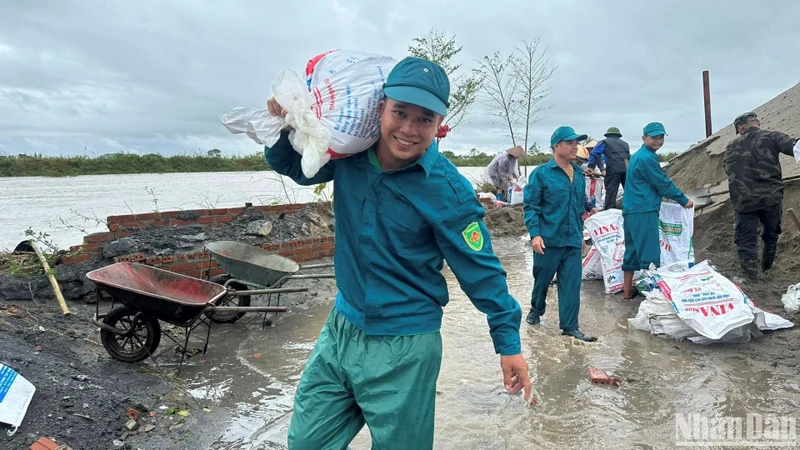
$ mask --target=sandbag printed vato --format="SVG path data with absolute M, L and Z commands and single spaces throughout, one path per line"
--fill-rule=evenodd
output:
M 238 107 L 220 117 L 221 123 L 232 133 L 244 133 L 260 145 L 273 146 L 280 136 L 280 131 L 288 126 L 294 128 L 288 137 L 294 148 L 302 154 L 301 167 L 305 177 L 312 177 L 331 159 L 346 157 L 370 148 L 380 137 L 379 102 L 384 98 L 383 85 L 389 73 L 398 62 L 389 56 L 346 50 L 335 50 L 313 57 L 307 64 L 305 81 L 293 70 L 283 70 L 272 83 L 272 93 L 276 100 L 287 112 L 286 118 L 272 116 L 267 109 L 257 109 Z
M 600 254 L 605 292 L 612 294 L 621 292 L 624 286 L 622 262 L 625 249 L 624 238 L 624 219 L 620 210 L 616 209 L 610 209 L 596 214 L 588 218 L 585 223 L 594 244 Z
M 652 272 L 650 275 L 664 297 L 670 301 L 680 319 L 704 337 L 714 340 L 720 339 L 729 331 L 753 322 L 755 317 L 747 297 L 736 285 L 713 269 L 705 260 L 685 271 L 674 272 L 662 270 Z
M 687 209 L 675 203 L 662 202 L 659 214 L 660 262 L 662 266 L 676 262 L 690 261 L 694 264 L 693 230 L 694 208 Z

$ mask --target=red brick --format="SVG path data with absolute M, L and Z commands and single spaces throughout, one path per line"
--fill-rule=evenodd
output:
M 201 216 L 197 221 L 197 223 L 206 225 L 210 225 L 215 224 L 215 217 L 213 216 Z
M 141 413 L 136 409 L 134 408 L 128 408 L 127 412 L 126 410 L 125 416 L 133 420 L 137 421 L 139 418 Z
M 295 241 L 288 241 L 284 242 L 281 244 L 281 248 L 294 248 L 298 247 L 298 241 L 294 240 Z
M 118 223 L 109 223 L 108 226 L 109 231 L 115 232 L 119 230 L 120 228 L 120 224 Z
M 152 213 L 136 214 L 134 220 L 139 221 L 145 221 L 156 220 L 160 218 L 160 214 L 154 212 Z
M 288 250 L 284 250 L 279 253 L 282 256 L 288 257 L 290 256 L 294 256 L 295 254 L 295 250 L 293 249 L 286 249 Z
M 216 216 L 228 214 L 228 212 L 227 208 L 219 208 L 215 209 L 211 209 L 205 210 L 206 214 L 204 215 L 212 216 Z
M 115 231 L 114 234 L 115 234 L 115 238 L 117 239 L 128 236 L 132 233 L 125 231 Z
M 117 216 L 108 216 L 107 219 L 107 223 L 111 224 L 114 223 L 120 223 L 131 222 L 136 221 L 135 216 L 136 215 L 119 215 Z
M 162 258 L 158 256 L 154 256 L 152 257 L 147 257 L 146 260 L 146 264 L 151 265 L 160 265 L 162 262 Z
M 333 243 L 326 243 L 328 242 L 321 244 L 321 249 L 324 250 L 333 249 L 335 248 L 335 244 Z
M 156 228 L 161 228 L 166 227 L 170 225 L 170 220 L 168 219 L 163 219 L 161 220 L 155 221 L 154 224 Z
M 177 260 L 182 262 L 186 260 L 186 254 L 185 254 L 182 253 L 177 255 Z
M 81 250 L 82 246 L 78 245 L 75 245 L 70 247 L 69 251 L 75 253 L 73 252 L 77 252 Z
M 234 216 L 229 214 L 224 214 L 226 215 L 220 215 L 215 217 L 215 223 L 219 224 L 220 223 L 227 223 L 233 220 Z
M 41 437 L 29 447 L 29 450 L 55 450 L 59 447 L 56 442 L 48 438 L 44 437 Z
M 300 247 L 296 249 L 295 253 L 298 255 L 309 253 L 311 253 L 312 249 L 310 246 L 305 246 L 307 247 Z
M 100 233 L 96 233 L 88 235 L 84 237 L 84 243 L 98 243 L 105 242 L 114 238 L 114 232 L 102 232 Z
M 184 213 L 184 211 L 166 211 L 168 212 L 163 212 L 159 213 L 159 217 L 163 219 L 169 219 L 176 218 Z
M 95 252 L 100 249 L 101 245 L 101 243 L 87 243 L 82 246 L 83 251 L 86 252 L 91 252 L 91 253 Z
M 198 221 L 192 221 L 180 219 L 170 219 L 170 222 L 169 222 L 171 226 L 181 226 L 197 224 Z
M 133 229 L 137 229 L 144 228 L 145 224 L 141 222 L 134 221 L 130 221 L 128 222 L 120 223 L 119 226 L 120 228 Z
M 304 261 L 312 260 L 320 258 L 320 254 L 317 250 L 316 252 L 312 252 L 304 255 L 305 257 Z
M 133 256 L 119 256 L 121 257 L 116 257 L 115 260 L 117 262 L 134 262 L 134 260 Z
M 237 215 L 244 213 L 245 209 L 244 207 L 239 207 L 235 208 L 228 208 L 227 211 L 228 214 Z
M 146 260 L 146 256 L 144 254 L 138 253 L 140 254 L 136 254 L 132 255 L 134 263 L 135 262 L 142 262 Z
M 162 264 L 170 264 L 174 262 L 174 256 L 163 256 L 161 259 Z
M 287 205 L 287 210 L 298 210 L 303 208 L 307 204 L 297 203 L 292 203 L 294 204 Z
M 173 264 L 165 268 L 173 272 L 184 274 L 188 274 L 191 272 L 197 272 L 198 268 L 196 264 L 192 263 L 181 263 L 179 264 Z
M 327 257 L 334 256 L 335 250 L 333 249 L 328 249 L 320 251 L 320 256 L 323 257 Z
M 274 243 L 272 244 L 268 244 L 264 247 L 266 250 L 273 251 L 280 249 L 280 244 L 278 243 Z

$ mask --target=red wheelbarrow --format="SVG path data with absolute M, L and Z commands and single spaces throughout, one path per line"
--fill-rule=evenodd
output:
M 98 289 L 111 297 L 111 311 L 101 315 L 98 300 L 95 317 L 91 321 L 100 328 L 102 344 L 111 356 L 120 361 L 135 362 L 151 357 L 155 363 L 156 351 L 162 336 L 166 336 L 175 343 L 169 348 L 179 346 L 182 355 L 178 373 L 183 363 L 191 332 L 201 324 L 206 324 L 208 328 L 203 354 L 207 351 L 212 321 L 205 317 L 218 313 L 242 314 L 249 312 L 286 312 L 288 308 L 277 306 L 219 306 L 222 300 L 232 296 L 259 294 L 273 294 L 308 291 L 308 288 L 285 288 L 250 291 L 244 294 L 219 284 L 145 265 L 134 263 L 121 262 L 89 272 L 86 277 L 97 285 Z M 184 329 L 184 340 L 182 344 L 176 340 L 168 333 L 162 333 L 159 320 Z M 113 307 L 116 302 L 122 306 Z

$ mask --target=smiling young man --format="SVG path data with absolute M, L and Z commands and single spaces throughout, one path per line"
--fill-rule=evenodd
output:
M 530 234 L 534 255 L 533 269 L 534 283 L 531 301 L 531 309 L 526 319 L 527 324 L 537 325 L 545 312 L 547 291 L 554 276 L 558 279 L 559 326 L 563 334 L 582 341 L 593 342 L 596 338 L 584 335 L 578 327 L 582 273 L 583 217 L 585 212 L 596 213 L 594 206 L 586 197 L 584 174 L 580 167 L 573 162 L 577 159 L 578 141 L 587 139 L 587 135 L 579 135 L 570 127 L 565 126 L 557 128 L 550 139 L 554 157 L 550 162 L 536 168 L 529 177 L 529 181 L 524 190 L 524 220 Z
M 434 137 L 447 111 L 450 83 L 442 67 L 425 60 L 410 57 L 400 61 L 390 73 L 384 87 L 386 98 L 380 105 L 381 138 L 373 148 L 347 158 L 331 161 L 315 176 L 307 179 L 301 172 L 301 156 L 289 144 L 287 131 L 265 154 L 271 168 L 305 186 L 334 180 L 336 227 L 335 265 L 338 296 L 298 384 L 288 440 L 289 449 L 344 449 L 366 423 L 372 435 L 374 449 L 432 449 L 433 442 L 435 398 L 442 353 L 440 330 L 443 308 L 448 303 L 448 288 L 441 271 L 445 259 L 472 303 L 486 314 L 495 351 L 499 354 L 506 389 L 513 394 L 523 389 L 526 401 L 530 395 L 529 369 L 521 353 L 519 330 L 522 310 L 508 292 L 505 273 L 493 251 L 483 219 L 484 212 L 470 184 L 438 150 Z M 267 104 L 273 115 L 286 114 L 273 98 Z
M 663 124 L 655 121 L 644 126 L 642 140 L 644 145 L 631 157 L 627 172 L 627 183 L 623 200 L 624 232 L 625 250 L 622 267 L 624 276 L 624 299 L 630 299 L 637 295 L 633 282 L 634 271 L 646 269 L 652 264 L 660 266 L 660 247 L 658 225 L 658 217 L 663 197 L 673 200 L 686 208 L 692 208 L 694 203 L 680 191 L 666 175 L 660 165 L 656 152 L 663 146 L 666 133 Z

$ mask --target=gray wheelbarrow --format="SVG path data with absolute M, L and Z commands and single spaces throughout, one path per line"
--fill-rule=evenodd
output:
M 272 296 L 276 294 L 276 306 L 280 305 L 280 292 L 275 293 L 275 289 L 292 279 L 313 279 L 334 278 L 334 273 L 322 273 L 302 274 L 298 273 L 306 270 L 333 267 L 333 263 L 306 265 L 302 266 L 290 259 L 249 244 L 233 241 L 215 241 L 206 244 L 206 248 L 219 267 L 227 273 L 215 277 L 209 280 L 239 292 L 238 296 L 229 296 L 224 300 L 234 306 L 249 306 L 253 295 L 268 295 L 268 306 L 272 305 Z M 210 316 L 215 322 L 232 323 L 244 315 L 232 310 L 215 312 Z M 307 288 L 297 288 L 307 292 Z M 246 296 L 240 291 L 247 291 Z

